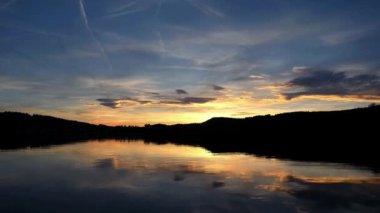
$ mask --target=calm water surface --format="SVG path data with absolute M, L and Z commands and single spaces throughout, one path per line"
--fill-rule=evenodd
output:
M 96 141 L 51 147 L 0 152 L 0 213 L 15 212 L 176 212 L 356 212 L 380 212 L 380 176 L 366 169 L 340 164 L 310 163 L 261 158 L 244 154 L 214 154 L 200 147 L 183 146 L 168 144 L 164 145 L 146 144 L 142 141 L 128 142 L 111 140 L 107 141 Z

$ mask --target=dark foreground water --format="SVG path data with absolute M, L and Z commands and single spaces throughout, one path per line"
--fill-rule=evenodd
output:
M 217 212 L 380 212 L 380 176 L 368 170 L 341 164 L 313 163 L 297 162 L 263 158 L 242 154 L 214 154 L 202 148 L 189 146 L 145 144 L 141 141 L 133 142 L 123 142 L 111 140 L 100 142 L 96 141 L 43 148 L 0 152 L 0 213 L 23 212 L 44 212 L 48 213 L 69 212 Z

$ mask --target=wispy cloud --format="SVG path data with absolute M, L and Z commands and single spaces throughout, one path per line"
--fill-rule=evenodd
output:
M 101 36 L 106 39 L 105 45 L 106 49 L 110 52 L 114 53 L 126 51 L 133 52 L 139 52 L 150 53 L 158 55 L 162 55 L 163 51 L 162 46 L 160 46 L 159 36 L 156 33 L 156 39 L 149 40 L 147 41 L 129 37 L 118 33 L 112 32 L 102 32 Z
M 92 29 L 89 24 L 88 18 L 85 7 L 85 0 L 79 0 L 79 2 L 80 12 L 83 23 L 91 38 L 97 46 L 100 51 L 102 54 L 111 72 L 113 69 L 113 67 L 107 54 L 102 44 L 96 37 Z
M 268 75 L 264 74 L 250 74 L 252 75 L 244 76 L 240 76 L 232 79 L 232 81 L 250 81 L 263 80 L 268 78 Z
M 302 73 L 307 73 L 312 72 L 313 68 L 305 66 L 295 66 L 292 68 L 292 72 L 295 73 L 301 74 Z
M 153 91 L 152 94 L 157 92 L 153 88 L 155 83 L 151 79 L 145 78 L 130 78 L 108 79 L 96 79 L 85 77 L 87 78 L 81 78 L 77 81 L 81 84 L 82 88 L 93 90 L 100 90 L 103 92 L 107 92 L 116 93 L 114 92 L 122 93 L 126 93 L 137 94 L 144 93 L 147 91 Z
M 113 13 L 106 16 L 109 18 L 114 18 L 123 16 L 135 13 L 144 11 L 145 10 L 147 9 L 145 8 L 138 8 L 134 9 L 129 9 L 121 12 L 115 13 Z
M 144 11 L 149 9 L 156 5 L 157 5 L 156 13 L 156 17 L 158 15 L 161 9 L 162 1 L 160 0 L 139 0 L 135 1 L 131 1 L 123 2 L 123 4 L 119 5 L 115 8 L 112 9 L 108 11 L 108 14 L 104 17 L 107 18 L 116 18 Z
M 120 5 L 117 7 L 110 10 L 109 9 L 109 13 L 118 13 L 122 12 L 126 10 L 128 10 L 135 5 L 136 5 L 137 1 L 131 1 L 129 2 L 128 2 L 122 5 Z
M 248 78 L 254 80 L 262 80 L 266 78 L 266 76 L 261 74 L 262 75 L 258 74 L 260 75 L 255 74 L 257 75 L 253 74 L 255 75 L 249 75 Z
M 218 10 L 214 8 L 213 8 L 200 0 L 188 0 L 189 3 L 201 12 L 206 15 L 210 16 L 214 16 L 220 18 L 225 18 L 226 16 L 225 14 Z
M 157 37 L 158 44 L 161 50 L 163 60 L 164 58 L 165 60 L 166 54 L 166 46 L 164 41 L 162 37 L 160 32 L 158 32 L 156 33 Z
M 370 31 L 370 28 L 366 27 L 368 28 L 360 28 L 345 30 L 336 31 L 328 34 L 322 35 L 321 38 L 322 42 L 327 45 L 337 45 L 345 43 L 352 42 L 365 36 L 368 35 L 368 31 Z
M 18 91 L 26 91 L 31 90 L 41 85 L 42 84 L 38 82 L 24 81 L 12 79 L 0 76 L 0 91 L 5 91 L 9 90 Z
M 293 34 L 286 30 L 278 29 L 254 29 L 250 30 L 227 30 L 210 32 L 210 33 L 203 37 L 198 38 L 198 42 L 203 43 L 210 43 L 228 45 L 239 45 L 243 46 L 250 45 L 256 45 L 265 43 L 276 40 L 284 40 L 289 38 L 289 34 Z

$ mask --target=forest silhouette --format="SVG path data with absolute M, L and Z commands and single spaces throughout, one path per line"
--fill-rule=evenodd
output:
M 373 104 L 367 107 L 348 110 L 321 112 L 296 112 L 258 116 L 240 119 L 234 118 L 213 118 L 203 123 L 170 125 L 158 124 L 141 127 L 131 126 L 120 126 L 112 127 L 104 125 L 97 125 L 40 115 L 33 115 L 16 112 L 0 112 L 0 127 L 2 131 L 2 138 L 0 144 L 0 149 L 10 149 L 28 147 L 37 147 L 96 139 L 108 139 L 113 138 L 127 140 L 136 140 L 141 139 L 146 142 L 161 143 L 171 143 L 201 146 L 213 152 L 242 152 L 271 157 L 286 158 L 298 160 L 324 161 L 353 163 L 372 167 L 376 169 L 380 168 L 380 161 L 378 157 L 378 123 L 380 116 L 380 106 Z

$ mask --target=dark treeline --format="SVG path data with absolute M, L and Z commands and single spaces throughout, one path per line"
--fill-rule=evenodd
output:
M 4 112 L 0 114 L 0 122 L 1 136 L 0 149 L 7 149 L 27 147 L 36 147 L 48 145 L 60 144 L 77 141 L 92 139 L 114 138 L 119 137 L 120 133 L 126 128 L 122 127 L 111 127 L 104 125 L 95 125 L 82 122 L 67 120 L 49 116 L 37 115 L 36 114 L 32 115 L 24 113 L 14 112 Z
M 369 107 L 349 110 L 324 112 L 297 112 L 280 114 L 272 116 L 268 115 L 241 119 L 225 118 L 214 118 L 200 124 L 156 125 L 147 125 L 143 127 L 111 127 L 103 125 L 95 125 L 45 116 L 11 112 L 0 113 L 0 120 L 3 138 L 0 143 L 0 148 L 15 148 L 29 146 L 39 146 L 64 143 L 72 141 L 109 138 L 132 139 L 143 139 L 148 142 L 161 143 L 169 142 L 182 144 L 197 145 L 204 147 L 214 152 L 242 152 L 260 155 L 294 159 L 299 160 L 310 160 L 355 163 L 370 166 L 374 168 L 379 168 L 380 164 L 378 148 L 379 142 L 379 130 L 380 106 L 373 105 Z

